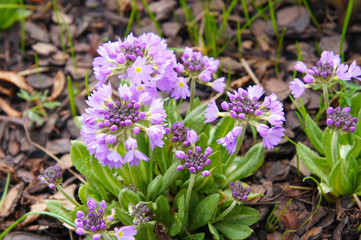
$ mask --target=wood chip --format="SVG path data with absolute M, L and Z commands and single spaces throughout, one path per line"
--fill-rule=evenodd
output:
M 57 49 L 57 47 L 55 45 L 47 43 L 46 43 L 39 42 L 33 45 L 32 44 L 32 49 L 36 52 L 41 55 L 48 56 L 52 53 L 56 51 Z
M 24 77 L 15 72 L 7 71 L 1 71 L 0 69 L 0 80 L 2 80 L 13 84 L 22 89 L 26 89 L 30 94 L 33 90 L 26 82 Z
M 36 203 L 32 205 L 31 206 L 30 211 L 33 212 L 38 212 L 47 210 L 47 206 L 45 202 L 41 202 L 43 203 Z M 40 215 L 36 214 L 32 214 L 32 215 L 27 216 L 23 222 L 22 221 L 21 226 L 24 226 L 29 224 L 35 221 Z
M 24 188 L 24 184 L 23 183 L 19 183 L 14 187 L 10 189 L 5 198 L 4 204 L 0 210 L 0 217 L 6 217 L 10 215 L 13 211 L 18 203 L 18 201 Z
M 4 99 L 0 97 L 0 108 L 9 116 L 15 118 L 20 118 L 22 114 L 18 111 L 14 109 L 10 106 L 10 104 L 6 103 L 8 102 L 4 100 Z
M 49 101 L 53 101 L 59 97 L 59 96 L 62 92 L 65 86 L 65 76 L 63 72 L 62 71 L 58 71 L 56 75 L 53 80 L 53 89 L 51 95 L 45 100 Z

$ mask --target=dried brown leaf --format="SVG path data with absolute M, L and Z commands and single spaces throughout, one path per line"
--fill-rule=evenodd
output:
M 2 80 L 13 84 L 22 89 L 26 89 L 30 94 L 33 90 L 26 82 L 24 77 L 15 72 L 5 71 L 1 71 L 0 69 L 0 80 Z
M 4 99 L 0 97 L 0 108 L 9 116 L 15 118 L 20 118 L 21 116 L 21 112 L 18 111 L 12 108 Z
M 4 204 L 0 210 L 0 217 L 6 217 L 11 214 L 18 203 L 18 201 L 24 188 L 24 184 L 23 183 L 19 183 L 14 187 L 10 189 L 5 198 Z
M 247 76 L 244 76 L 236 80 L 231 82 L 230 87 L 234 89 L 238 89 L 238 88 L 243 86 L 245 84 L 250 80 L 250 76 L 249 75 L 245 75 Z
M 50 101 L 52 101 L 56 99 L 62 92 L 65 86 L 65 76 L 63 72 L 62 71 L 58 71 L 56 75 L 53 80 L 53 89 L 51 95 L 45 100 Z
M 32 205 L 30 211 L 33 212 L 39 212 L 47 210 L 47 206 L 45 202 L 40 202 L 42 203 L 36 203 Z M 31 223 L 37 219 L 40 215 L 36 214 L 32 214 L 32 215 L 27 216 L 23 222 L 20 224 L 23 226 L 28 224 Z

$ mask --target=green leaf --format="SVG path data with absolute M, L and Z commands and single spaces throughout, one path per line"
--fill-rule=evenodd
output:
M 207 148 L 209 146 L 208 143 L 208 138 L 207 133 L 206 135 L 203 131 L 202 133 L 200 133 L 198 137 L 197 146 L 199 146 L 203 149 Z
M 222 222 L 224 223 L 228 222 L 229 223 L 234 223 L 243 224 L 249 226 L 250 226 L 260 220 L 260 214 L 256 209 L 249 207 L 245 206 L 239 207 L 240 206 L 235 206 L 233 210 L 223 218 Z
M 119 208 L 114 208 L 115 210 L 115 214 L 116 218 L 118 218 L 121 222 L 122 224 L 127 225 L 133 225 L 133 219 L 129 214 L 127 210 L 122 209 L 118 207 Z
M 110 169 L 106 166 L 107 167 L 102 166 L 96 158 L 92 155 L 91 157 L 90 155 L 90 162 L 91 168 L 95 175 L 97 176 L 98 180 L 102 182 L 104 187 L 111 193 L 115 196 L 117 196 L 119 191 L 123 186 L 114 176 Z
M 170 211 L 170 207 L 167 199 L 162 195 L 160 195 L 156 200 L 155 202 L 157 206 L 157 208 L 155 212 L 156 220 L 156 221 L 165 225 L 169 227 L 170 226 L 171 218 Z
M 209 222 L 208 221 L 208 226 L 209 230 L 212 234 L 214 239 L 216 240 L 220 240 L 221 239 L 219 234 L 216 228 Z
M 207 124 L 203 123 L 206 119 L 204 115 L 205 109 L 209 106 L 206 104 L 202 104 L 191 111 L 184 120 L 183 122 L 185 126 L 195 130 L 197 132 L 202 132 L 202 128 L 203 130 Z
M 333 135 L 331 130 L 328 128 L 326 128 L 323 133 L 322 140 L 324 152 L 324 154 L 326 158 L 327 163 L 329 168 L 332 169 L 333 165 L 332 154 L 332 139 Z
M 186 240 L 203 240 L 205 236 L 205 233 L 195 233 L 197 234 L 192 234 L 191 236 L 187 236 L 183 239 Z
M 216 228 L 218 230 L 225 236 L 231 240 L 240 240 L 248 238 L 253 232 L 253 230 L 249 227 L 243 224 L 238 223 L 226 222 L 227 223 L 221 222 L 219 222 L 214 225 Z
M 190 220 L 190 224 L 189 224 L 191 232 L 205 225 L 212 220 L 213 215 L 214 215 L 220 198 L 219 194 L 212 194 L 201 200 L 198 205 L 193 216 Z
M 305 122 L 306 129 L 305 127 L 305 132 L 315 149 L 321 154 L 322 154 L 323 156 L 324 152 L 322 141 L 322 131 L 308 114 L 307 114 Z
M 346 177 L 343 164 L 343 159 L 340 159 L 337 163 L 332 170 L 330 174 L 329 181 L 331 187 L 335 190 L 337 194 L 344 195 L 346 195 L 350 193 L 350 187 L 348 181 L 348 180 Z
M 215 168 L 215 173 L 223 174 L 222 167 L 221 151 L 219 150 L 214 152 L 208 157 L 211 161 L 210 168 Z
M 138 202 L 142 201 L 141 200 L 140 196 L 136 193 L 128 189 L 121 189 L 119 193 L 118 198 L 120 204 L 123 208 L 124 210 L 128 210 L 129 204 L 131 204 L 135 206 Z
M 162 189 L 163 181 L 163 177 L 160 175 L 153 179 L 153 180 L 148 186 L 146 196 L 146 201 L 151 201 L 155 200 L 155 199 L 158 195 Z
M 157 238 L 154 232 L 154 225 L 153 225 L 150 223 L 147 223 L 138 225 L 139 226 L 138 229 L 136 236 L 136 239 L 139 240 L 157 240 Z
M 179 233 L 182 229 L 182 220 L 177 216 L 175 216 L 174 221 L 174 223 L 170 226 L 169 230 L 169 234 L 172 238 L 173 237 Z
M 87 204 L 87 201 L 89 197 L 89 194 L 87 190 L 88 189 L 88 185 L 83 185 L 79 188 L 78 193 L 78 195 L 81 202 L 85 205 Z
M 307 169 L 311 172 L 319 177 L 320 177 L 320 179 L 326 183 L 328 183 L 328 174 L 329 170 L 326 161 L 326 159 L 324 158 L 319 157 L 316 153 L 309 148 L 303 144 L 299 142 L 296 147 L 297 153 L 299 157 Z
M 227 181 L 223 184 L 223 188 L 227 186 L 229 183 L 233 181 L 242 179 L 249 176 L 255 172 L 261 165 L 264 159 L 264 148 L 262 143 L 260 142 L 255 145 L 249 150 L 245 156 L 240 158 L 236 159 L 228 169 L 226 169 L 226 175 L 228 176 Z
M 16 0 L 8 0 L 5 2 L 0 3 L 0 30 L 4 30 L 10 27 L 17 21 L 23 18 L 25 18 L 31 14 L 31 11 L 22 9 L 20 9 L 20 4 L 18 8 L 13 7 L 11 8 L 6 5 L 11 5 L 16 4 L 19 2 Z
M 181 163 L 179 159 L 175 160 L 169 168 L 168 168 L 163 177 L 163 183 L 162 190 L 160 192 L 164 191 L 165 189 L 169 187 L 172 182 L 177 178 L 179 171 L 177 171 L 177 166 Z
M 47 206 L 50 212 L 51 212 L 55 214 L 65 218 L 72 222 L 73 221 L 69 210 L 68 210 L 63 207 L 61 202 L 56 200 L 45 200 Z
M 47 108 L 48 109 L 54 109 L 56 107 L 61 105 L 61 103 L 56 101 L 51 101 L 43 103 L 43 107 Z

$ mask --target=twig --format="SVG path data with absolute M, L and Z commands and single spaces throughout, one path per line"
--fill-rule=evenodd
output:
M 361 210 L 361 202 L 356 194 L 353 194 L 353 198 L 354 198 L 357 204 L 359 209 Z
M 31 140 L 30 135 L 27 128 L 25 123 L 23 121 L 23 127 L 25 131 L 28 141 L 33 145 L 44 152 L 49 156 L 53 158 L 55 161 L 60 162 L 62 161 L 56 156 L 45 148 L 39 144 Z M 67 170 L 80 180 L 82 183 L 87 184 L 87 182 L 80 176 L 72 170 L 71 169 L 67 169 Z
M 4 115 L 0 115 L 0 120 L 5 121 L 7 121 L 12 123 L 17 124 L 22 126 L 23 124 L 22 120 L 18 118 L 11 117 Z
M 37 67 L 39 68 L 35 68 L 22 71 L 18 72 L 19 75 L 24 76 L 25 76 L 37 73 L 49 71 L 51 69 L 48 67 Z
M 243 58 L 242 58 L 240 59 L 243 66 L 251 78 L 254 82 L 255 84 L 260 85 L 262 84 L 260 82 L 250 67 L 247 61 Z

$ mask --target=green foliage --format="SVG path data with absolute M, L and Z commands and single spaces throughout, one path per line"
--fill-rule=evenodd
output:
M 2 0 L 0 4 L 0 30 L 5 30 L 11 27 L 15 22 L 19 20 L 24 19 L 30 15 L 32 11 L 26 10 L 19 5 L 17 4 L 21 4 L 23 3 L 18 1 L 20 0 Z
M 46 100 L 48 93 L 48 89 L 43 92 L 34 92 L 31 94 L 25 90 L 21 88 L 17 94 L 20 98 L 21 98 L 27 101 L 29 106 L 23 113 L 23 115 L 29 118 L 31 125 L 35 123 L 36 123 L 37 126 L 41 126 L 45 121 L 47 116 L 48 116 L 46 110 L 44 109 L 48 109 L 50 110 L 55 108 L 61 105 L 61 103 L 57 101 L 48 101 Z

